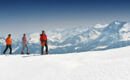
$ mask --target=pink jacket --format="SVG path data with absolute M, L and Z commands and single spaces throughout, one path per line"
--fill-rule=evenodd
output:
M 22 39 L 23 43 L 23 45 L 27 45 L 28 44 L 28 40 L 27 42 L 26 38 L 23 37 Z

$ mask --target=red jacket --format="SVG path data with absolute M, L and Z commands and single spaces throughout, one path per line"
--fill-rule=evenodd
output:
M 42 40 L 47 41 L 47 38 L 46 34 L 41 34 L 40 36 L 40 40 Z

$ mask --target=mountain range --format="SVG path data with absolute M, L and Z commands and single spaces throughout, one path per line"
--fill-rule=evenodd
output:
M 49 53 L 54 54 L 71 53 L 76 52 L 93 51 L 103 50 L 116 48 L 123 47 L 130 45 L 130 27 L 129 23 L 128 23 L 124 21 L 120 21 L 116 20 L 109 24 L 102 25 L 100 24 L 93 25 L 89 27 L 82 26 L 70 28 L 64 28 L 52 30 L 46 31 L 46 33 L 48 37 L 48 41 Z M 40 33 L 29 33 L 28 32 L 27 37 L 29 44 L 29 49 L 30 53 L 34 54 L 36 53 L 40 53 L 41 49 L 40 43 L 39 39 Z M 13 49 L 13 53 L 16 54 L 21 53 L 22 47 L 22 39 L 21 41 L 22 35 L 19 34 L 17 38 L 17 36 L 12 39 L 13 46 L 12 44 Z M 0 36 L 0 48 L 1 54 L 5 47 L 5 39 L 7 36 L 3 35 L 5 36 Z

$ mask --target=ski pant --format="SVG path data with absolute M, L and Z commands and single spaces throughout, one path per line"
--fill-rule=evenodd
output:
M 6 47 L 3 53 L 5 54 L 8 48 L 10 49 L 10 54 L 12 54 L 12 46 L 10 45 L 6 45 Z
M 47 55 L 48 53 L 48 48 L 47 41 L 45 41 L 46 53 Z M 44 46 L 41 45 L 41 52 L 43 55 L 44 51 Z
M 23 45 L 22 53 L 23 51 L 24 53 L 25 46 L 27 48 L 27 52 L 29 52 L 29 49 L 27 44 Z

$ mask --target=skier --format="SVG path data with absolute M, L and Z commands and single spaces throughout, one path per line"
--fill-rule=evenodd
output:
M 29 55 L 29 49 L 27 43 L 28 45 L 28 42 L 26 38 L 26 34 L 23 34 L 22 42 L 23 44 L 23 48 L 21 54 L 24 54 L 24 49 L 26 46 L 27 50 L 27 55 Z
M 48 54 L 48 48 L 47 41 L 47 37 L 44 30 L 43 30 L 41 35 L 40 35 L 41 47 L 41 55 L 45 54 L 44 53 L 44 45 L 46 48 L 46 54 Z
M 3 53 L 4 55 L 9 47 L 10 50 L 10 54 L 12 54 L 12 43 L 11 34 L 8 34 L 8 36 L 5 41 L 6 43 L 6 47 Z

